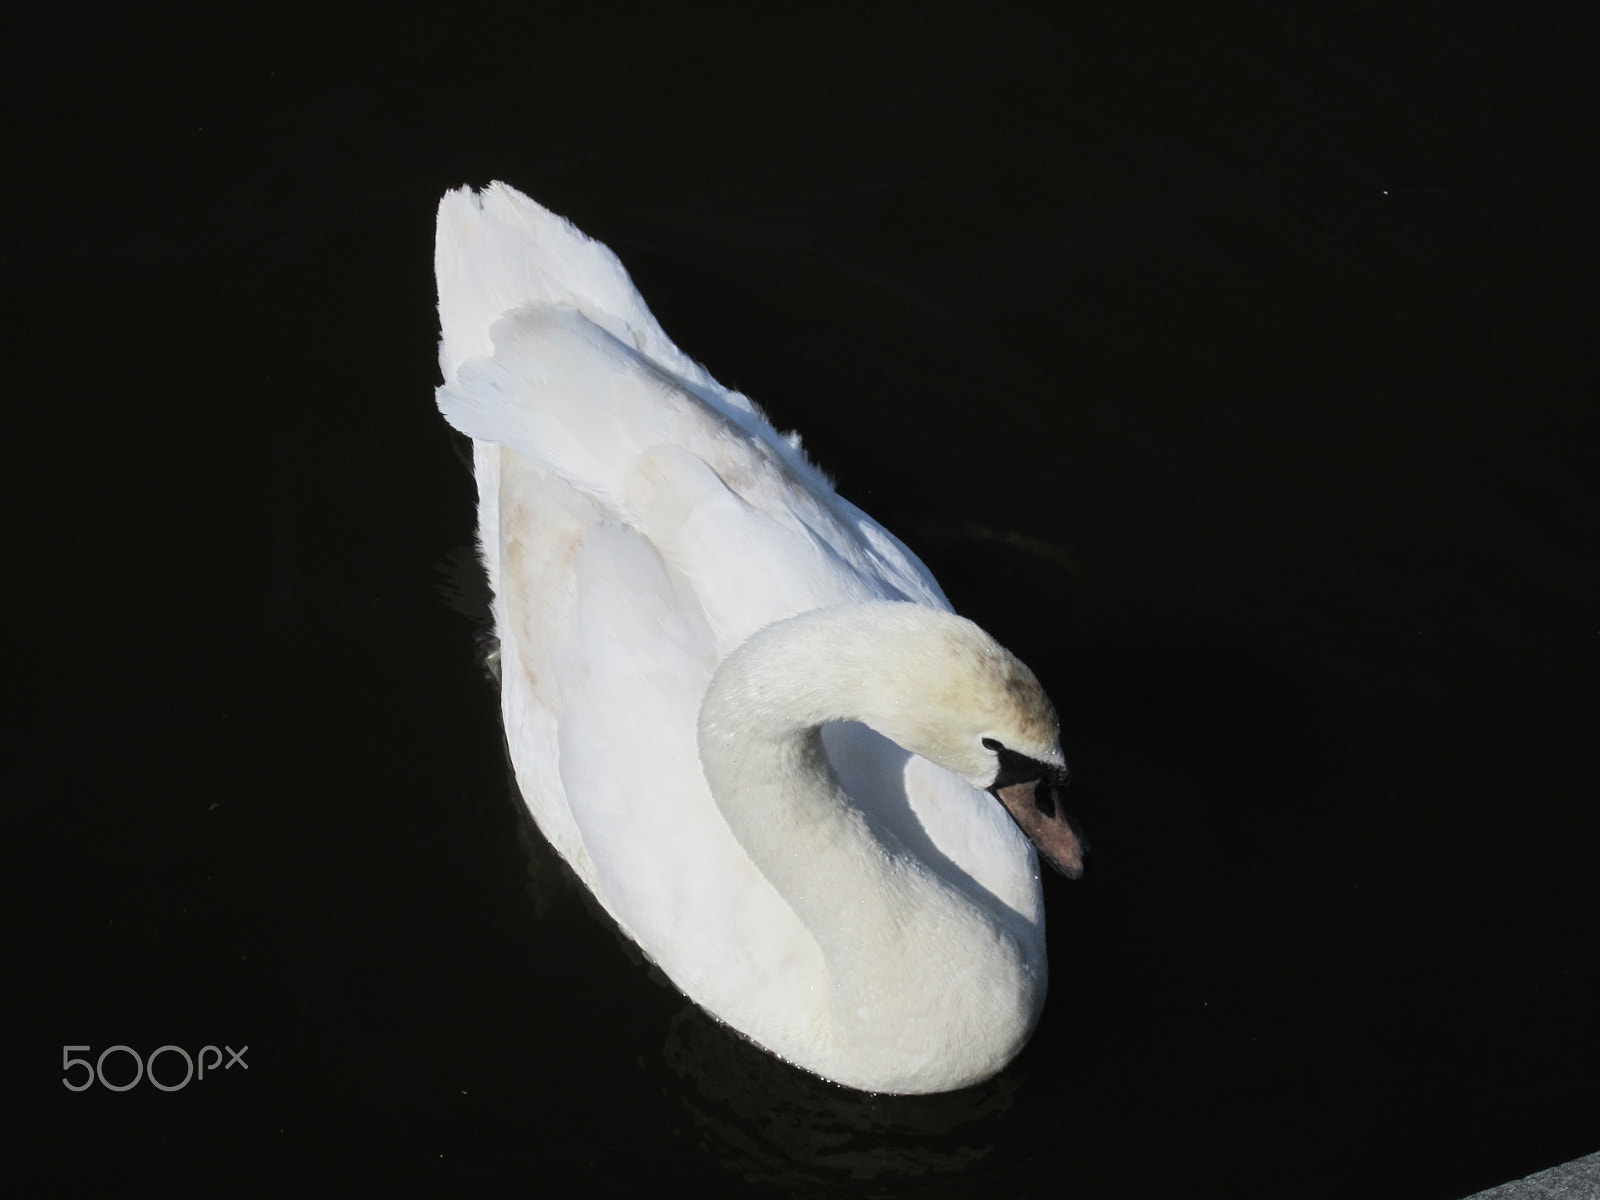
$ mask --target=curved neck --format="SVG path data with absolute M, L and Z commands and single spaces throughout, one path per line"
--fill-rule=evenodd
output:
M 847 1083 L 850 1071 L 869 1068 L 879 1090 L 891 1070 L 905 1070 L 903 1091 L 929 1090 L 930 1071 L 955 1072 L 937 1083 L 952 1087 L 992 1073 L 1022 1045 L 1042 1002 L 1042 970 L 970 900 L 926 868 L 890 835 L 876 831 L 845 791 L 824 753 L 820 726 L 833 721 L 859 720 L 916 754 L 926 750 L 904 733 L 916 723 L 896 715 L 929 707 L 916 670 L 897 670 L 932 624 L 960 621 L 951 614 L 925 608 L 897 622 L 909 605 L 865 604 L 818 610 L 769 626 L 742 645 L 718 669 L 701 704 L 699 753 L 709 788 L 736 839 L 818 942 L 827 969 L 832 1029 L 841 1064 L 827 1072 Z M 923 1045 L 941 1047 L 935 1056 L 907 1052 Z M 959 1030 L 965 1044 L 952 1051 L 950 1030 Z
M 861 615 L 851 610 L 877 606 L 848 606 L 778 623 L 751 638 L 726 659 L 713 678 L 700 708 L 699 755 L 711 791 L 737 840 L 820 943 L 834 981 L 873 961 L 881 948 L 868 946 L 860 931 L 862 907 L 913 910 L 909 892 L 938 887 L 881 840 L 844 789 L 826 756 L 820 727 L 832 721 L 859 720 L 874 726 L 867 663 L 882 655 L 863 644 Z

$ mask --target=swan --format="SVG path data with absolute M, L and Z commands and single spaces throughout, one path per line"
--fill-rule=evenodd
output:
M 779 435 L 747 397 L 723 387 L 668 339 L 612 251 L 507 185 L 449 191 L 438 208 L 435 254 L 441 329 L 438 407 L 451 426 L 473 439 L 481 557 L 492 587 L 505 734 L 519 788 L 536 824 L 622 930 L 700 1007 L 776 1056 L 850 1088 L 903 1095 L 957 1089 L 996 1074 L 1025 1044 L 1043 1008 L 1047 977 L 1038 853 L 1071 878 L 1082 872 L 1083 842 L 1060 806 L 1067 775 L 1055 712 L 1033 673 L 978 626 L 956 615 L 931 574 L 907 547 L 837 493 L 790 435 Z

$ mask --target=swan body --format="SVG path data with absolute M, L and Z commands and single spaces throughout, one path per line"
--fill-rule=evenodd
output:
M 949 1090 L 993 1075 L 1022 1048 L 1042 1009 L 1046 986 L 1043 908 L 1034 842 L 1057 868 L 1076 874 L 1082 847 L 1058 805 L 1065 774 L 1053 709 L 1030 671 L 978 627 L 955 615 L 930 573 L 905 546 L 854 506 L 744 396 L 724 388 L 668 340 L 612 253 L 511 187 L 446 194 L 437 224 L 442 414 L 474 441 L 481 553 L 493 589 L 506 737 L 519 786 L 536 823 L 620 927 L 700 1006 L 778 1056 L 850 1087 L 903 1094 Z

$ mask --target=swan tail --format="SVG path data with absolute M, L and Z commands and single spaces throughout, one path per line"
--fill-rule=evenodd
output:
M 435 264 L 441 325 L 440 361 L 445 381 L 452 382 L 465 362 L 492 354 L 491 327 L 501 316 L 523 307 L 565 307 L 573 309 L 640 353 L 701 386 L 717 387 L 708 374 L 680 351 L 664 333 L 613 251 L 510 186 L 496 181 L 479 193 L 466 186 L 446 193 L 440 203 L 436 225 Z
M 528 310 L 564 311 L 614 339 L 606 354 L 633 358 L 749 436 L 768 445 L 795 470 L 829 491 L 832 483 L 806 457 L 796 434 L 780 435 L 748 397 L 724 387 L 672 342 L 651 312 L 613 251 L 505 183 L 495 182 L 478 193 L 466 186 L 446 193 L 439 206 L 434 247 L 441 327 L 440 362 L 446 389 L 473 391 L 478 383 L 462 377 L 475 371 L 474 363 L 502 354 L 495 323 Z

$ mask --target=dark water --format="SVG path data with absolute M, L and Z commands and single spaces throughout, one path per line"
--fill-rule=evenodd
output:
M 936 5 L 844 21 L 813 7 L 706 15 L 530 5 L 298 17 L 261 6 L 217 18 L 107 4 L 25 7 L 3 39 L 12 180 L 3 242 L 11 387 L 12 673 L 26 715 L 12 727 L 11 1096 L 30 1115 L 24 1155 L 64 1195 L 130 1184 L 205 1191 L 898 1196 L 1453 1197 L 1600 1148 L 1596 439 L 1595 24 L 1440 4 L 1295 16 L 1263 4 L 1200 17 L 1175 6 L 1105 6 L 1030 25 L 989 6 Z M 958 604 L 1034 665 L 1058 703 L 1095 866 L 1082 884 L 1047 880 L 1054 987 L 1039 1033 L 1013 1069 L 970 1093 L 910 1100 L 853 1095 L 773 1063 L 695 1012 L 606 926 L 520 814 L 462 580 L 473 515 L 461 448 L 433 410 L 432 211 L 445 187 L 504 177 L 617 249 L 677 342 L 801 433 L 844 492 L 913 543 Z M 62 1087 L 62 1046 L 249 1046 L 245 1062 L 174 1091 Z

